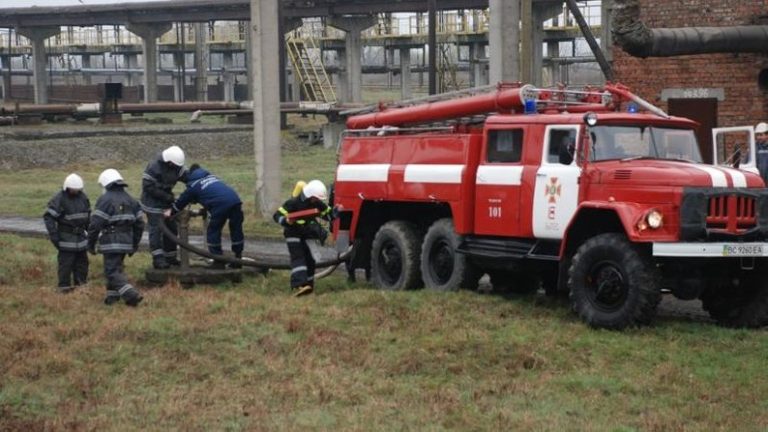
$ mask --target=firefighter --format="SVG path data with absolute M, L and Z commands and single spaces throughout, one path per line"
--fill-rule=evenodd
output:
M 143 210 L 147 215 L 149 226 L 149 243 L 154 269 L 166 269 L 173 265 L 181 265 L 175 254 L 177 247 L 174 242 L 164 237 L 159 225 L 163 222 L 165 211 L 170 210 L 174 199 L 173 188 L 184 174 L 185 155 L 182 149 L 177 146 L 173 146 L 166 149 L 149 162 L 142 176 L 142 186 L 141 205 Z M 177 233 L 177 226 L 172 220 L 168 220 L 166 224 L 173 233 Z
M 760 174 L 766 184 L 768 185 L 768 123 L 762 122 L 755 126 L 755 133 L 757 156 L 757 166 Z
M 290 284 L 297 297 L 313 292 L 314 282 L 315 261 L 307 243 L 308 239 L 317 239 L 323 242 L 327 236 L 327 232 L 317 221 L 317 217 L 330 222 L 332 210 L 324 201 L 327 197 L 327 188 L 320 180 L 313 180 L 304 185 L 299 196 L 289 198 L 274 214 L 272 218 L 284 228 L 284 235 L 290 256 L 291 266 Z M 316 214 L 300 216 L 292 215 L 293 213 L 316 209 Z
M 86 283 L 87 279 L 89 264 L 87 253 L 87 230 L 90 216 L 90 202 L 83 190 L 84 184 L 82 178 L 73 172 L 65 178 L 62 188 L 48 203 L 47 208 L 43 216 L 44 221 L 50 240 L 58 251 L 58 289 L 62 294 L 72 291 L 75 287 Z
M 244 246 L 242 201 L 234 189 L 198 165 L 193 163 L 185 177 L 186 189 L 172 205 L 172 209 L 166 213 L 166 217 L 183 210 L 189 203 L 200 203 L 211 215 L 208 223 L 207 234 L 208 249 L 212 254 L 222 255 L 221 235 L 225 223 L 229 223 L 231 246 L 232 251 L 237 258 L 241 258 Z M 224 262 L 214 261 L 212 268 L 224 268 Z M 234 269 L 240 265 L 232 265 Z
M 104 194 L 98 199 L 90 221 L 88 232 L 88 250 L 92 255 L 97 253 L 96 244 L 98 239 L 98 252 L 103 254 L 104 266 L 104 271 L 107 283 L 106 288 L 107 292 L 104 302 L 107 306 L 117 302 L 122 298 L 128 306 L 137 306 L 143 298 L 138 291 L 127 279 L 123 267 L 126 254 L 131 257 L 138 248 L 144 228 L 143 213 L 140 204 L 124 190 L 127 186 L 119 172 L 114 169 L 107 169 L 100 174 L 98 182 L 105 190 Z

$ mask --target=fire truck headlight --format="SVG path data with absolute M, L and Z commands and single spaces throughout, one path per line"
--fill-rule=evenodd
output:
M 589 126 L 592 127 L 596 125 L 597 123 L 598 118 L 596 113 L 594 112 L 587 112 L 583 117 L 584 122 Z
M 648 227 L 652 229 L 656 229 L 660 228 L 663 224 L 663 214 L 659 211 L 654 209 L 648 212 L 646 216 L 646 220 Z

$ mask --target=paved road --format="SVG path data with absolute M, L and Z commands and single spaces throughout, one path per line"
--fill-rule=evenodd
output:
M 659 315 L 661 319 L 688 321 L 711 321 L 701 307 L 701 302 L 697 300 L 691 301 L 682 301 L 675 298 L 670 294 L 665 294 L 659 308 Z M 288 263 L 288 255 L 286 245 L 279 239 L 261 239 L 246 239 L 246 248 L 244 255 L 260 259 L 258 261 Z M 0 232 L 4 232 L 44 238 L 47 234 L 42 219 L 17 217 L 0 217 Z M 335 249 L 317 247 L 313 251 L 318 258 L 330 260 L 336 257 Z M 196 246 L 202 247 L 204 243 L 201 235 L 190 236 L 190 243 Z M 141 245 L 142 249 L 147 249 L 148 245 L 147 235 L 145 232 Z M 228 250 L 227 240 L 224 239 L 224 250 Z M 341 267 L 339 271 L 344 271 Z
M 269 262 L 276 262 L 287 263 L 289 258 L 287 249 L 284 242 L 280 239 L 258 238 L 260 239 L 246 239 L 245 255 Z M 10 233 L 41 238 L 48 237 L 42 218 L 10 217 L 0 217 L 0 232 Z M 336 257 L 335 250 L 330 248 L 313 247 L 313 253 L 322 260 L 330 260 Z M 192 235 L 189 239 L 190 244 L 200 247 L 204 247 L 204 238 L 200 235 Z M 141 250 L 148 250 L 148 236 L 145 230 L 140 246 Z M 229 242 L 225 235 L 223 241 L 224 251 L 229 250 Z

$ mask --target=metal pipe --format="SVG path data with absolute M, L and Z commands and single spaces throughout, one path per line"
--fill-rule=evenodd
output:
M 604 76 L 607 81 L 613 81 L 613 71 L 602 50 L 596 40 L 589 26 L 575 0 L 565 0 L 568 8 L 575 19 L 591 50 L 602 71 Z
M 614 0 L 614 13 L 612 25 L 615 42 L 630 55 L 643 58 L 716 53 L 768 53 L 768 25 L 749 25 L 721 27 L 699 27 L 650 29 L 640 19 L 640 6 L 638 0 Z
M 189 112 L 204 111 L 203 115 L 214 112 L 235 114 L 252 113 L 252 101 L 244 101 L 242 102 L 186 102 L 122 103 L 118 104 L 118 111 L 128 114 L 174 112 Z M 26 104 L 0 105 L 0 115 L 14 115 L 31 113 L 42 114 L 78 115 L 83 116 L 91 115 L 96 116 L 100 115 L 100 103 L 85 103 L 83 104 Z M 340 110 L 360 108 L 361 104 L 348 103 L 329 106 L 322 106 L 308 107 L 298 102 L 282 102 L 280 111 L 288 113 L 309 113 L 324 114 L 333 113 Z

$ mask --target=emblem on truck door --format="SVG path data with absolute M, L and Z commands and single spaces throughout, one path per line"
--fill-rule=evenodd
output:
M 556 203 L 558 198 L 561 194 L 562 186 L 559 182 L 558 177 L 551 177 L 549 183 L 545 189 L 545 193 L 548 197 L 548 202 L 552 204 Z

